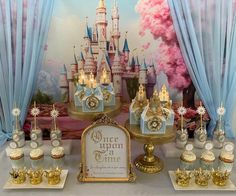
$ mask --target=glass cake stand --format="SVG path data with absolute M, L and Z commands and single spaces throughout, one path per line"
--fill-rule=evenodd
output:
M 131 125 L 128 119 L 125 124 L 125 128 L 130 132 L 131 138 L 140 142 L 144 143 L 144 148 L 145 154 L 142 154 L 137 157 L 134 161 L 134 163 L 137 169 L 143 172 L 152 174 L 153 173 L 157 173 L 161 171 L 163 169 L 164 165 L 162 160 L 158 157 L 154 155 L 155 144 L 156 145 L 161 145 L 173 141 L 175 137 L 174 127 L 172 126 L 167 126 L 166 129 L 166 133 L 157 135 L 157 134 L 153 135 L 147 134 L 142 134 L 139 125 Z
M 75 119 L 86 120 L 94 120 L 98 118 L 100 117 L 98 116 L 105 114 L 111 117 L 118 115 L 120 111 L 121 106 L 122 106 L 121 102 L 119 98 L 116 98 L 116 102 L 114 106 L 104 106 L 104 111 L 102 112 L 84 112 L 82 111 L 82 107 L 76 107 L 73 102 L 69 103 L 68 106 L 68 112 L 69 116 Z

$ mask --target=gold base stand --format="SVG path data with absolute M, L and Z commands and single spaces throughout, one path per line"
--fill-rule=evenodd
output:
M 154 154 L 154 150 L 155 146 L 151 143 L 147 143 L 149 144 L 144 144 L 144 148 L 145 154 L 140 155 L 135 159 L 134 164 L 138 170 L 142 171 L 143 172 L 152 174 L 153 173 L 157 173 L 161 171 L 163 169 L 164 165 L 162 160 L 156 156 Z
M 134 164 L 138 170 L 143 171 L 141 172 L 149 173 L 151 174 L 160 172 L 163 169 L 164 165 L 162 160 L 158 157 L 154 155 L 154 153 L 155 145 L 159 145 L 167 143 L 173 141 L 175 137 L 175 134 L 173 130 L 175 128 L 172 126 L 167 126 L 166 129 L 166 133 L 164 134 L 152 134 L 154 135 L 148 134 L 142 134 L 139 125 L 131 125 L 129 124 L 129 120 L 127 120 L 125 124 L 125 126 L 129 132 L 131 136 L 131 138 L 140 142 L 144 143 L 144 150 L 145 154 L 140 155 L 135 159 Z

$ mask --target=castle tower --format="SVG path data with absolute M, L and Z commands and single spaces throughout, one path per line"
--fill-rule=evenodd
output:
M 114 4 L 112 10 L 112 37 L 114 41 L 116 49 L 117 50 L 119 51 L 119 40 L 120 36 L 119 27 L 119 12 L 117 4 L 117 0 L 114 0 Z
M 111 80 L 111 74 L 110 63 L 109 58 L 106 52 L 105 51 L 101 51 L 101 52 L 98 58 L 97 65 L 97 79 L 101 79 L 100 78 L 104 69 L 106 70 Z
M 64 102 L 68 102 L 69 86 L 67 79 L 67 74 L 66 65 L 63 65 L 61 72 L 60 71 L 59 84 L 60 88 L 62 97 L 61 98 L 62 101 Z
M 142 65 L 140 66 L 139 77 L 139 84 L 143 84 L 141 85 L 146 86 L 147 82 L 148 82 L 147 77 L 147 66 L 144 58 Z
M 75 52 L 75 45 L 74 48 L 74 63 L 71 64 L 71 67 L 72 76 L 73 78 L 74 74 L 78 72 L 78 62 Z
M 79 57 L 78 60 L 78 70 L 83 69 L 84 69 L 85 60 L 82 52 L 81 52 Z
M 154 87 L 156 83 L 156 74 L 153 62 L 152 64 L 148 66 L 148 80 L 147 89 L 147 93 L 148 97 L 151 97 L 152 96 Z
M 106 15 L 106 9 L 104 0 L 99 0 L 99 2 L 98 6 L 96 10 L 96 23 L 98 34 L 98 39 L 99 49 L 104 50 L 106 50 L 106 42 L 107 38 L 106 31 L 107 24 Z
M 96 67 L 93 55 L 91 46 L 89 46 L 89 50 L 87 54 L 85 59 L 84 70 L 85 74 L 90 74 L 92 72 L 95 76 L 96 72 Z
M 123 48 L 124 58 L 125 64 L 128 65 L 129 59 L 129 54 L 130 52 L 127 39 L 127 32 L 126 32 L 124 44 Z
M 114 59 L 112 68 L 113 82 L 115 93 L 115 94 L 117 97 L 121 97 L 122 93 L 122 76 L 123 72 L 122 67 L 120 63 L 120 58 L 118 50 L 116 50 L 116 53 Z
M 137 55 L 135 63 L 135 72 L 138 73 L 139 73 L 140 69 L 140 65 L 139 60 Z
M 98 40 L 98 34 L 96 25 L 93 26 L 92 36 L 92 40 L 93 42 L 97 42 Z
M 134 56 L 133 56 L 131 60 L 131 70 L 134 71 L 135 71 L 135 66 L 136 64 Z
M 90 32 L 88 25 L 87 17 L 86 16 L 84 31 L 84 44 L 83 42 L 84 49 L 86 53 L 88 52 L 91 40 L 90 34 L 89 30 Z
M 109 44 L 108 53 L 114 53 L 115 51 L 114 39 L 112 35 L 110 38 Z

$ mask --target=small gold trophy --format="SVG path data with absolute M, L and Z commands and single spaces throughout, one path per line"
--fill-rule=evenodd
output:
M 12 172 L 10 172 L 10 175 L 13 183 L 16 184 L 23 184 L 26 180 L 26 176 L 27 172 L 25 168 L 21 169 L 12 169 Z
M 190 181 L 192 177 L 192 172 L 184 170 L 180 170 L 179 168 L 175 171 L 176 179 L 176 183 L 180 186 L 185 187 L 189 186 Z
M 217 170 L 213 170 L 212 173 L 212 180 L 215 185 L 220 186 L 224 186 L 226 185 L 230 175 L 230 172 L 224 171 L 220 171 L 218 168 Z
M 199 169 L 195 170 L 194 169 L 195 182 L 197 185 L 202 186 L 207 186 L 208 184 L 209 179 L 210 181 L 211 176 L 211 172 L 207 171 L 209 170 L 204 170 L 200 167 Z
M 61 171 L 61 169 L 57 167 L 57 168 L 49 170 L 50 171 L 44 171 L 44 174 L 45 176 L 48 180 L 48 184 L 51 185 L 55 185 L 60 183 L 61 177 L 60 179 L 62 169 Z
M 28 176 L 30 180 L 30 183 L 33 185 L 37 185 L 41 183 L 42 181 L 43 171 L 42 169 L 32 170 L 34 169 L 29 169 L 27 173 Z

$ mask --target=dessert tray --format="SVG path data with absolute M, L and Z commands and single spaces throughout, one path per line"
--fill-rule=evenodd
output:
M 209 182 L 208 186 L 200 186 L 196 184 L 195 185 L 194 179 L 191 179 L 189 186 L 185 187 L 184 187 L 177 185 L 176 181 L 174 180 L 176 179 L 175 175 L 175 171 L 169 171 L 169 175 L 173 186 L 175 190 L 184 191 L 198 191 L 196 190 L 205 191 L 236 191 L 236 188 L 232 181 L 229 178 L 227 185 L 225 186 L 218 186 L 213 183 L 212 180 L 209 180 Z
M 11 179 L 10 177 L 4 186 L 3 189 L 63 189 L 65 184 L 68 173 L 68 170 L 62 170 L 61 176 L 61 180 L 59 184 L 53 185 L 49 185 L 46 178 L 44 177 L 42 182 L 41 183 L 37 185 L 32 185 L 27 179 L 25 183 L 21 184 L 16 184 L 12 183 Z

